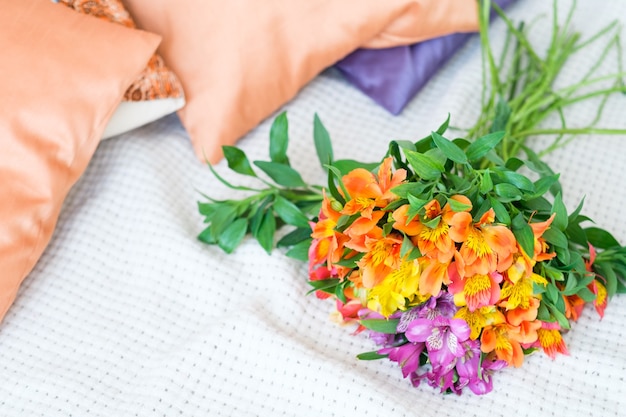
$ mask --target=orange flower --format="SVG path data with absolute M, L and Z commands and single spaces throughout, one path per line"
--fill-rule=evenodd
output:
M 411 237 L 413 242 L 419 249 L 422 254 L 443 263 L 449 263 L 456 250 L 454 242 L 450 236 L 451 229 L 449 224 L 456 215 L 470 215 L 466 212 L 453 212 L 449 204 L 446 204 L 442 210 L 438 200 L 433 199 L 424 206 L 425 214 L 420 218 L 416 218 L 409 220 L 408 215 L 409 205 L 404 205 L 395 210 L 392 216 L 395 221 L 394 225 L 394 229 L 404 232 L 407 236 Z M 451 198 L 468 206 L 467 211 L 471 210 L 471 202 L 467 197 L 458 195 Z M 424 224 L 439 218 L 439 221 L 435 227 L 429 227 Z
M 538 342 L 543 350 L 550 358 L 555 359 L 558 352 L 559 353 L 569 355 L 567 348 L 560 332 L 558 324 L 546 323 L 545 321 L 542 326 L 538 331 Z
M 528 309 L 534 301 L 534 292 L 533 283 L 546 286 L 548 282 L 545 278 L 535 273 L 531 273 L 528 277 L 524 275 L 518 278 L 517 281 L 512 281 L 509 276 L 502 287 L 501 298 L 503 301 L 498 305 L 508 310 L 520 308 L 523 309 Z
M 484 327 L 481 337 L 481 348 L 482 352 L 487 353 L 494 351 L 498 359 L 506 361 L 511 366 L 519 367 L 523 364 L 524 354 L 520 342 L 520 329 L 505 323 Z
M 534 223 L 530 223 L 530 226 L 533 232 L 535 238 L 535 242 L 533 258 L 534 261 L 539 262 L 552 259 L 556 256 L 556 252 L 548 253 L 548 246 L 546 242 L 542 237 L 543 233 L 549 228 L 555 216 L 555 213 L 550 216 L 550 218 L 543 222 Z
M 495 271 L 502 272 L 509 268 L 513 262 L 513 254 L 517 252 L 517 245 L 514 235 L 506 226 L 494 224 L 495 218 L 495 210 L 489 209 L 476 224 L 471 225 L 471 216 L 453 216 L 450 226 L 455 232 L 451 234 L 451 238 L 461 244 L 460 253 L 465 265 L 464 276 L 485 275 Z
M 484 327 L 495 324 L 504 322 L 504 317 L 500 311 L 494 306 L 487 306 L 471 311 L 467 307 L 463 307 L 458 310 L 454 317 L 462 319 L 468 324 L 471 330 L 470 337 L 472 340 L 476 340 Z
M 392 234 L 378 239 L 367 237 L 365 239 L 365 246 L 367 250 L 365 254 L 357 263 L 361 272 L 362 285 L 366 288 L 372 288 L 379 283 L 394 270 L 399 268 L 401 260 L 400 257 L 400 252 L 402 241 L 402 237 Z
M 589 288 L 596 296 L 596 297 L 593 303 L 596 310 L 600 317 L 603 318 L 605 309 L 607 305 L 608 301 L 608 294 L 605 286 L 597 280 L 593 280 L 591 284 L 589 284 Z
M 566 318 L 570 319 L 576 322 L 582 313 L 585 303 L 585 301 L 577 295 L 573 295 L 571 296 L 563 296 L 565 304 L 565 314 Z
M 341 215 L 338 211 L 334 210 L 330 201 L 325 194 L 324 196 L 318 222 L 312 225 L 312 232 L 311 236 L 314 240 L 309 250 L 309 259 L 310 265 L 317 265 L 326 262 L 329 269 L 332 268 L 332 265 L 340 260 L 343 253 L 344 245 L 349 238 L 343 234 L 335 230 L 338 220 Z
M 423 257 L 419 259 L 422 272 L 420 276 L 419 285 L 419 291 L 420 295 L 425 296 L 429 295 L 435 297 L 439 295 L 443 284 L 450 285 L 450 276 L 448 270 L 452 265 L 449 263 L 441 263 L 427 257 Z
M 386 213 L 382 211 L 374 211 L 370 218 L 364 217 L 360 217 L 353 222 L 349 227 L 344 230 L 344 234 L 348 236 L 350 240 L 345 243 L 345 247 L 361 252 L 367 252 L 368 249 L 365 243 L 366 238 L 370 238 L 378 239 L 382 237 L 383 233 L 382 229 L 377 225 L 384 215 Z
M 502 282 L 502 275 L 496 272 L 485 275 L 479 274 L 462 278 L 457 274 L 453 274 L 452 282 L 448 287 L 449 292 L 454 294 L 454 301 L 457 306 L 462 306 L 467 305 L 468 309 L 472 312 L 480 308 L 495 304 L 500 299 L 500 282 Z
M 381 164 L 376 175 L 369 171 L 363 168 L 356 168 L 341 178 L 349 195 L 349 199 L 340 213 L 350 215 L 360 213 L 362 217 L 371 218 L 373 209 L 385 207 L 389 202 L 399 198 L 391 192 L 392 188 L 402 183 L 406 178 L 406 170 L 400 169 L 392 174 L 392 157 L 387 157 Z

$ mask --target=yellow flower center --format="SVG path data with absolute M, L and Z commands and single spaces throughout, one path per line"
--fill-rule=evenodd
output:
M 464 287 L 464 291 L 466 298 L 474 297 L 475 296 L 484 294 L 485 291 L 489 291 L 491 288 L 491 282 L 488 276 L 482 274 L 479 274 L 466 278 Z
M 459 318 L 466 321 L 471 330 L 470 337 L 472 340 L 476 340 L 479 336 L 480 332 L 486 325 L 487 321 L 485 316 L 480 309 L 471 312 L 467 307 L 463 307 L 455 314 L 455 318 Z
M 494 252 L 485 240 L 483 234 L 478 230 L 474 229 L 469 232 L 466 242 L 465 243 L 468 249 L 470 249 L 479 257 L 483 257 Z
M 369 263 L 374 266 L 378 266 L 384 263 L 388 258 L 391 252 L 393 245 L 385 239 L 382 239 L 377 241 L 372 249 L 369 254 Z
M 432 228 L 424 227 L 419 235 L 419 239 L 424 240 L 431 242 L 435 242 L 448 233 L 449 227 L 444 221 L 440 221 L 436 228 Z

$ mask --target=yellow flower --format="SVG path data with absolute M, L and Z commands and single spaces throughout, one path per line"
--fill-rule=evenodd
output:
M 506 281 L 502 288 L 500 298 L 505 301 L 499 304 L 499 305 L 509 310 L 518 309 L 516 308 L 526 309 L 530 308 L 532 303 L 532 298 L 534 297 L 533 282 L 545 286 L 548 284 L 547 280 L 543 277 L 533 272 L 529 277 L 524 276 L 518 277 L 517 282 L 512 282 L 510 279 Z
M 368 300 L 367 305 L 369 309 L 376 311 L 387 317 L 399 310 L 405 310 L 409 305 L 415 301 L 418 303 L 425 301 L 427 297 L 420 296 L 418 292 L 418 286 L 420 274 L 420 268 L 417 260 L 409 261 L 403 259 L 398 268 L 392 271 L 377 285 L 368 292 Z
M 454 317 L 462 319 L 467 322 L 471 330 L 470 337 L 472 340 L 476 340 L 479 336 L 483 328 L 487 326 L 505 322 L 504 317 L 500 311 L 494 306 L 487 306 L 471 311 L 467 307 L 463 307 L 458 310 Z

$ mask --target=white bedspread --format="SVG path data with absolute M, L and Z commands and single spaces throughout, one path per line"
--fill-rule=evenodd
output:
M 101 143 L 90 166 L 67 200 L 51 244 L 20 290 L 18 298 L 0 327 L 0 416 L 406 416 L 622 416 L 626 414 L 626 295 L 613 298 L 602 321 L 590 307 L 565 337 L 571 355 L 552 360 L 540 353 L 527 357 L 523 368 L 505 370 L 495 375 L 494 391 L 486 396 L 444 396 L 426 385 L 414 389 L 395 364 L 387 361 L 361 362 L 354 356 L 375 347 L 364 335 L 352 335 L 353 328 L 339 326 L 328 320 L 333 304 L 308 295 L 306 266 L 276 251 L 269 257 L 253 240 L 248 240 L 231 256 L 195 240 L 203 225 L 195 204 L 203 192 L 222 199 L 231 195 L 194 156 L 187 135 L 174 115 L 140 129 Z M 312 143 L 312 119 L 317 111 L 333 138 L 336 158 L 379 160 L 389 139 L 419 139 L 439 126 L 450 111 L 453 125 L 468 126 L 479 114 L 480 48 L 476 38 L 441 71 L 399 117 L 390 116 L 331 71 L 322 74 L 286 106 L 290 124 L 290 159 L 310 182 L 325 183 Z M 626 244 L 626 189 L 626 137 L 588 136 L 551 155 L 549 160 L 561 177 L 570 211 L 586 195 L 584 212 Z M 626 4 L 619 0 L 600 2 L 581 0 L 574 18 L 575 28 L 589 34 L 616 18 L 626 17 Z M 532 37 L 544 45 L 549 39 L 551 1 L 525 0 L 510 10 L 514 18 L 530 18 L 546 11 L 545 17 L 534 24 Z M 266 158 L 270 121 L 264 122 L 239 143 L 252 159 Z M 600 126 L 626 128 L 626 95 L 612 97 Z M 584 104 L 567 113 L 571 126 L 579 126 L 589 119 L 593 106 Z M 578 79 L 590 56 L 578 58 L 567 66 L 563 81 Z M 505 26 L 500 21 L 493 25 L 493 37 L 500 43 Z M 223 162 L 216 169 L 233 179 Z M 607 65 L 603 72 L 616 72 L 616 67 Z

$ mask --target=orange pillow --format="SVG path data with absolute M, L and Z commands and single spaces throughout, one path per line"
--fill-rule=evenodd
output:
M 125 92 L 124 98 L 112 116 L 103 134 L 104 139 L 120 134 L 148 123 L 180 109 L 185 104 L 182 86 L 177 77 L 165 64 L 162 58 L 155 53 L 139 76 Z M 105 21 L 117 23 L 131 29 L 136 29 L 134 22 L 120 0 L 54 0 L 76 11 L 96 17 Z
M 221 145 L 233 143 L 293 97 L 308 82 L 320 72 L 360 46 L 384 47 L 411 43 L 457 31 L 472 31 L 477 29 L 476 0 L 278 0 L 267 2 L 256 0 L 126 0 L 125 4 L 139 26 L 163 36 L 160 52 L 168 64 L 180 78 L 185 92 L 187 104 L 178 114 L 189 133 L 198 157 L 204 159 L 205 154 L 212 163 L 222 158 Z
M 159 36 L 127 28 L 79 14 L 46 0 L 2 1 L 0 16 L 0 47 L 3 57 L 0 67 L 0 198 L 0 314 L 0 321 L 14 300 L 21 282 L 32 269 L 51 237 L 64 199 L 69 190 L 85 169 L 98 143 L 106 124 L 129 86 L 142 70 L 159 43 Z

